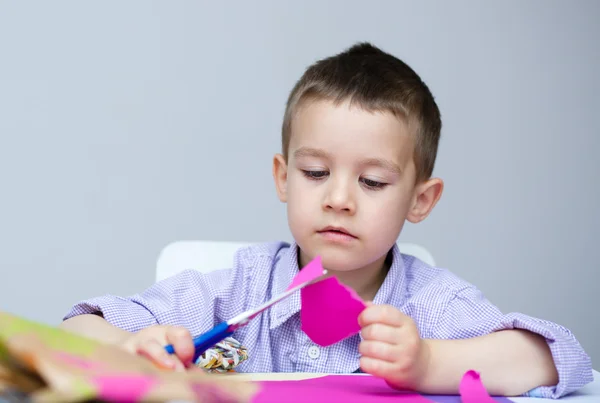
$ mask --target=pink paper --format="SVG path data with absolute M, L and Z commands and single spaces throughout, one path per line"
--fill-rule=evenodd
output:
M 301 291 L 301 317 L 302 329 L 312 341 L 322 346 L 328 346 L 336 343 L 359 332 L 361 328 L 358 323 L 358 316 L 367 307 L 354 290 L 342 284 L 334 276 L 305 287 Z M 323 274 L 321 259 L 318 255 L 296 275 L 288 288 L 288 290 L 302 283 L 315 279 Z
M 358 320 L 359 315 L 367 306 L 352 289 L 340 283 L 337 278 L 331 277 L 301 289 L 301 317 L 302 329 L 312 341 L 322 346 L 329 346 L 357 333 L 361 330 Z
M 299 272 L 294 278 L 291 283 L 287 289 L 288 290 L 308 281 L 314 280 L 316 278 L 322 275 L 324 270 L 322 266 L 321 259 L 318 255 L 317 257 L 310 262 L 303 268 Z
M 479 373 L 470 369 L 464 375 L 459 386 L 460 395 L 461 395 L 463 403 L 494 403 L 496 402 L 487 392 L 481 381 Z
M 124 402 L 137 402 L 157 384 L 156 380 L 150 376 L 144 375 L 117 375 L 113 376 L 97 376 L 92 379 L 97 388 L 99 398 L 107 401 Z
M 98 362 L 81 357 L 66 352 L 58 351 L 55 353 L 55 357 L 61 360 L 65 363 L 72 366 L 82 369 L 89 370 L 108 370 L 108 366 L 104 363 Z
M 433 401 L 413 392 L 396 390 L 389 387 L 384 380 L 370 376 L 354 375 L 332 375 L 318 378 L 293 381 L 266 381 L 260 382 L 261 390 L 253 399 L 252 403 L 310 402 L 329 402 L 362 403 L 393 402 L 404 403 L 432 403 Z
M 195 395 L 194 401 L 199 402 L 231 403 L 236 403 L 236 401 L 231 399 L 233 398 L 226 395 L 225 391 L 223 390 L 221 386 L 212 385 L 205 382 L 201 384 L 192 384 L 191 388 Z M 171 402 L 175 403 L 178 401 L 174 400 Z

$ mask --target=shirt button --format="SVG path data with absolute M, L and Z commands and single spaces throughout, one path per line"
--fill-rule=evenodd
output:
M 311 346 L 308 350 L 308 356 L 313 359 L 317 359 L 320 355 L 320 349 L 316 346 Z

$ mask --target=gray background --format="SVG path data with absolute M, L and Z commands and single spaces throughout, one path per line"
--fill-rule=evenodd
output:
M 142 290 L 153 282 L 156 258 L 164 245 L 179 239 L 255 241 L 289 239 L 284 207 L 276 198 L 270 170 L 272 154 L 279 150 L 279 132 L 286 95 L 308 64 L 366 39 L 404 59 L 419 72 L 435 94 L 443 114 L 444 127 L 436 173 L 446 181 L 445 193 L 431 217 L 420 225 L 408 225 L 400 240 L 426 245 L 440 264 L 479 286 L 503 311 L 519 311 L 556 321 L 572 329 L 593 358 L 600 359 L 598 274 L 600 225 L 598 172 L 600 84 L 600 1 L 411 2 L 359 0 L 318 2 L 222 2 L 176 1 L 78 2 L 0 2 L 0 234 L 0 309 L 55 325 L 77 300 L 106 293 L 125 295 Z

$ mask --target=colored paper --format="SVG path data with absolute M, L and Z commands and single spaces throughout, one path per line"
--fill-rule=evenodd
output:
M 340 283 L 337 278 L 331 277 L 304 288 L 300 291 L 300 298 L 302 309 L 299 314 L 302 324 L 302 329 L 311 340 L 321 346 L 328 346 L 336 343 L 359 332 L 358 316 L 367 307 L 354 290 Z
M 254 401 L 259 402 L 280 401 L 284 395 L 287 402 L 290 396 L 296 396 L 303 401 L 315 400 L 357 402 L 379 400 L 391 398 L 405 402 L 470 403 L 509 402 L 511 400 L 502 397 L 494 398 L 490 397 L 482 383 L 478 373 L 471 370 L 464 374 L 459 387 L 460 396 L 433 395 L 422 395 L 394 390 L 381 379 L 368 376 L 329 376 L 299 381 L 263 382 L 264 389 Z M 359 332 L 358 316 L 367 307 L 354 290 L 344 285 L 334 276 L 304 287 L 301 291 L 301 328 L 313 342 L 322 346 L 329 346 Z M 320 257 L 316 257 L 294 277 L 288 289 L 321 276 L 323 271 Z
M 97 389 L 99 398 L 110 402 L 136 402 L 141 401 L 146 394 L 157 384 L 160 383 L 155 377 L 147 375 L 110 375 L 96 376 L 91 379 Z
M 322 346 L 328 346 L 336 343 L 359 332 L 358 316 L 367 307 L 354 290 L 340 283 L 336 277 L 331 277 L 305 287 L 301 289 L 301 317 L 302 329 L 313 342 Z M 302 283 L 315 279 L 323 274 L 323 269 L 320 257 L 316 257 L 296 275 L 289 286 L 288 290 Z
M 56 351 L 53 356 L 59 361 L 61 361 L 67 365 L 75 367 L 86 370 L 110 370 L 104 363 L 92 361 L 88 359 L 83 358 L 76 355 L 61 351 Z
M 463 377 L 459 386 L 460 393 L 463 398 L 463 403 L 492 403 L 496 401 L 490 397 L 482 383 L 478 372 L 470 370 Z
M 314 280 L 323 274 L 324 268 L 322 267 L 321 258 L 317 256 L 303 268 L 299 272 L 293 279 L 291 283 L 287 289 L 288 290 L 308 281 Z
M 138 355 L 130 354 L 119 347 L 94 341 L 57 328 L 33 322 L 0 311 L 0 382 L 2 387 L 14 388 L 24 393 L 34 393 L 44 401 L 95 401 L 99 399 L 109 402 L 155 402 L 159 401 L 250 402 L 259 386 L 252 383 L 242 383 L 224 378 L 212 377 L 200 369 L 181 372 L 169 371 L 156 367 L 151 361 Z
M 268 381 L 260 382 L 261 389 L 251 402 L 256 403 L 306 402 L 376 403 L 381 402 L 414 403 L 431 403 L 432 401 L 418 394 L 412 392 L 395 390 L 388 386 L 384 380 L 370 376 L 354 375 L 331 375 L 318 378 L 290 381 Z
M 360 313 L 367 307 L 359 296 L 350 288 L 340 283 L 337 278 L 331 277 L 301 289 L 301 325 L 302 329 L 312 341 L 321 346 L 329 346 L 357 333 L 361 330 L 358 320 Z
M 380 402 L 419 403 L 473 403 L 477 402 L 510 403 L 509 399 L 502 397 L 491 398 L 484 390 L 479 378 L 475 379 L 468 371 L 462 380 L 471 386 L 465 390 L 461 390 L 461 395 L 429 395 L 393 389 L 382 379 L 367 375 L 332 375 L 303 380 L 267 381 L 260 382 L 261 390 L 253 399 L 252 403 L 306 402 L 335 402 L 354 403 L 371 402 L 376 403 Z M 482 388 L 484 395 L 480 394 Z

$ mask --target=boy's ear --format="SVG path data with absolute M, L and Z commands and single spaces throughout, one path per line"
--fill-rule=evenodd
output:
M 282 154 L 275 154 L 273 161 L 273 175 L 277 192 L 278 197 L 281 202 L 287 202 L 287 164 Z
M 438 178 L 432 178 L 424 182 L 418 184 L 415 189 L 415 193 L 411 208 L 409 210 L 407 216 L 407 220 L 412 223 L 418 223 L 425 219 L 430 213 L 441 197 L 444 185 L 442 180 Z

